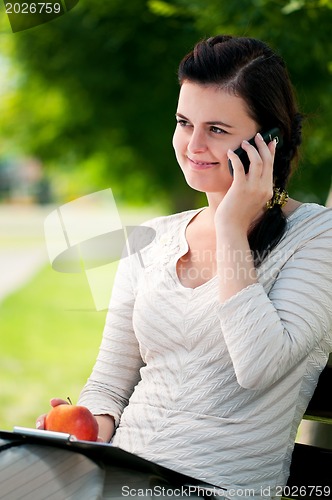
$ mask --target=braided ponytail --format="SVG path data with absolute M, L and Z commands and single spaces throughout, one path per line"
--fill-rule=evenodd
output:
M 250 247 L 254 254 L 254 260 L 257 267 L 264 259 L 267 255 L 281 240 L 286 229 L 287 224 L 287 220 L 282 210 L 282 205 L 276 204 L 266 210 L 261 218 L 250 232 L 248 238 Z M 302 122 L 303 116 L 299 113 L 295 113 L 291 128 L 291 132 L 288 144 L 279 151 L 276 152 L 274 167 L 274 188 L 283 191 L 287 188 L 287 184 L 292 172 L 291 166 L 293 161 L 298 161 L 298 149 L 302 140 Z

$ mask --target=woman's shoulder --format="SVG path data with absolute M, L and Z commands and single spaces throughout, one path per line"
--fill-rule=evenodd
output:
M 315 203 L 302 203 L 287 217 L 288 229 L 291 233 L 297 234 L 300 239 L 307 237 L 315 237 L 323 233 L 328 234 L 332 237 L 332 208 Z
M 193 209 L 169 215 L 164 215 L 152 218 L 139 225 L 134 228 L 129 237 L 130 243 L 133 248 L 145 249 L 146 252 L 152 247 L 161 244 L 162 246 L 169 245 L 171 242 L 175 244 L 175 240 L 178 241 L 181 236 L 181 227 L 185 226 L 201 209 Z
M 172 214 L 159 216 L 148 220 L 143 223 L 144 226 L 152 227 L 154 229 L 159 232 L 165 230 L 167 231 L 173 228 L 175 229 L 182 224 L 188 222 L 197 213 L 203 209 L 201 208 L 197 209 L 192 209 Z
M 287 218 L 288 221 L 294 223 L 299 223 L 303 221 L 313 220 L 320 221 L 326 221 L 327 225 L 332 223 L 332 208 L 321 205 L 317 203 L 301 203 Z

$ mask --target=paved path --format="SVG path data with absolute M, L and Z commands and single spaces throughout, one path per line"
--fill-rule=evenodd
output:
M 36 247 L 37 248 L 28 248 L 24 249 L 16 248 L 5 250 L 0 250 L 0 302 L 7 296 L 19 288 L 31 279 L 35 274 L 47 261 L 47 256 L 44 249 Z
M 49 262 L 45 241 L 44 230 L 44 222 L 46 218 L 55 208 L 54 206 L 48 206 L 44 207 L 31 205 L 24 206 L 12 205 L 0 205 L 0 303 L 9 294 L 13 292 L 30 280 L 41 267 Z M 149 219 L 153 216 L 160 215 L 152 209 L 134 209 L 130 210 L 120 210 L 120 217 L 123 224 L 134 225 Z M 80 213 L 84 219 L 91 213 L 91 206 L 87 206 L 88 211 L 85 215 L 83 208 L 80 209 Z M 103 208 L 100 214 L 101 220 L 106 217 Z
M 44 241 L 44 231 L 43 226 L 45 218 L 53 208 L 33 206 L 22 206 L 0 205 L 0 302 L 8 295 L 28 282 L 43 265 L 47 263 L 48 259 L 46 248 Z

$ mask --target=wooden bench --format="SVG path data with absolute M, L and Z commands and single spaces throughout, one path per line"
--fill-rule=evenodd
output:
M 329 362 L 321 374 L 316 389 L 307 409 L 299 429 L 298 435 L 293 453 L 289 479 L 287 485 L 284 490 L 284 499 L 290 499 L 315 500 L 320 499 L 324 500 L 332 498 L 332 356 L 330 356 Z

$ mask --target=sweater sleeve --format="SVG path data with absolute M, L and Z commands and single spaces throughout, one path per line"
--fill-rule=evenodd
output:
M 268 294 L 261 283 L 254 284 L 244 289 L 220 306 L 219 313 L 222 331 L 233 363 L 238 382 L 242 387 L 250 389 L 262 389 L 271 385 L 315 349 L 320 349 L 327 354 L 332 351 L 332 235 L 331 212 L 326 210 L 324 229 L 315 230 L 315 234 L 305 240 L 285 263 L 280 270 L 278 276 Z
M 132 281 L 133 277 L 133 268 L 130 263 L 137 260 L 137 255 L 120 260 L 114 283 L 109 309 L 107 314 L 103 336 L 98 356 L 91 375 L 81 393 L 78 403 L 89 408 L 94 415 L 108 414 L 114 417 L 116 426 L 118 425 L 122 413 L 136 385 L 140 379 L 139 371 L 143 364 L 140 354 L 132 323 L 132 317 L 135 299 Z

